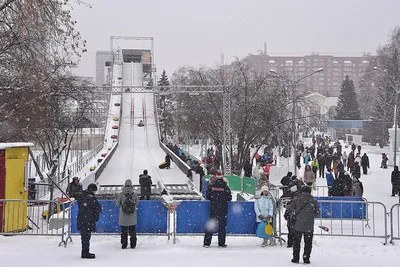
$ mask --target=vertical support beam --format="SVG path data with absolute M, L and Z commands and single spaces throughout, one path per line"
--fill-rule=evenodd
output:
M 222 156 L 224 168 L 224 175 L 231 175 L 231 141 L 230 111 L 231 107 L 230 108 L 231 103 L 230 98 L 230 93 L 228 88 L 224 88 L 223 99 L 223 147 Z

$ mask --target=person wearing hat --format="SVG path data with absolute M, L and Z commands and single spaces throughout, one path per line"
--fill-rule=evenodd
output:
M 151 187 L 152 183 L 151 176 L 148 175 L 148 171 L 146 170 L 145 170 L 142 172 L 144 173 L 139 175 L 139 183 L 141 187 L 140 199 L 143 200 L 145 199 L 150 200 L 151 191 Z
M 71 198 L 77 198 L 77 194 L 79 194 L 82 190 L 83 189 L 81 184 L 79 182 L 79 178 L 74 176 L 72 182 L 68 185 L 66 193 Z
M 216 226 L 218 225 L 218 244 L 220 248 L 225 248 L 228 246 L 225 244 L 226 240 L 226 228 L 228 208 L 228 204 L 232 199 L 231 190 L 227 185 L 221 172 L 217 172 L 215 181 L 209 184 L 207 190 L 206 194 L 206 198 L 210 201 L 210 219 L 206 231 L 203 244 L 203 247 L 208 248 L 210 245 L 212 240 L 212 236 Z
M 254 208 L 256 215 L 256 219 L 259 224 L 263 221 L 267 221 L 272 223 L 273 216 L 274 212 L 274 201 L 273 197 L 269 194 L 269 190 L 268 186 L 265 186 L 265 185 L 261 187 L 261 196 L 257 199 L 256 199 L 254 204 Z M 268 244 L 268 240 L 270 239 L 263 239 L 262 247 L 266 247 Z M 271 245 L 274 243 L 272 242 L 269 244 Z
M 304 246 L 303 261 L 306 265 L 310 263 L 310 259 L 312 248 L 312 244 L 314 228 L 314 217 L 319 215 L 320 209 L 318 202 L 311 196 L 312 186 L 308 185 L 304 185 L 301 189 L 301 193 L 294 198 L 288 205 L 287 209 L 285 213 L 285 218 L 290 217 L 292 221 L 293 227 L 292 226 L 293 234 L 293 256 L 292 263 L 299 263 L 300 247 L 301 240 L 304 235 Z
M 77 228 L 80 232 L 81 236 L 82 249 L 81 258 L 88 259 L 95 259 L 95 254 L 90 253 L 90 243 L 91 233 L 95 231 L 96 223 L 99 219 L 102 208 L 100 204 L 97 200 L 95 196 L 95 192 L 97 191 L 97 185 L 92 183 L 88 186 L 87 190 L 83 190 L 77 197 L 79 209 L 77 219 Z
M 121 239 L 122 249 L 126 249 L 128 245 L 128 232 L 130 236 L 130 247 L 135 249 L 137 241 L 136 231 L 137 219 L 137 214 L 136 207 L 138 203 L 138 197 L 133 188 L 131 179 L 127 179 L 123 188 L 119 195 L 116 201 L 116 206 L 120 207 L 119 212 L 119 216 L 118 223 L 121 227 Z

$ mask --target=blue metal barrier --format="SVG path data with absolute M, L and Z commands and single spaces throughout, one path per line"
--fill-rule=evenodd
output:
M 365 199 L 358 197 L 314 197 L 319 203 L 321 211 L 320 217 L 324 219 L 324 218 L 329 219 L 367 219 L 367 203 L 353 203 L 356 202 L 365 202 Z M 349 201 L 351 203 L 345 203 Z
M 209 208 L 210 206 L 209 201 L 183 201 L 176 209 L 177 214 L 176 221 L 176 234 L 201 234 L 205 232 L 205 226 L 209 218 Z M 251 235 L 255 234 L 256 228 L 257 226 L 254 209 L 254 202 L 230 202 L 228 209 L 227 234 L 238 235 Z
M 136 229 L 137 233 L 158 234 L 168 234 L 168 210 L 162 202 L 157 200 L 148 200 L 146 201 L 139 201 L 137 208 L 137 217 L 138 219 Z M 99 202 L 102 206 L 102 212 L 99 220 L 96 225 L 96 233 L 120 233 L 120 226 L 118 225 L 119 209 L 115 204 L 115 200 L 100 200 Z M 71 233 L 78 233 L 77 226 L 78 205 L 76 204 L 71 207 Z

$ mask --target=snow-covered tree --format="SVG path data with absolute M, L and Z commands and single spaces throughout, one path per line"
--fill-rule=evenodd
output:
M 361 115 L 357 99 L 357 95 L 355 91 L 353 80 L 347 75 L 342 83 L 341 88 L 340 94 L 338 99 L 338 103 L 336 109 L 336 120 L 361 120 Z

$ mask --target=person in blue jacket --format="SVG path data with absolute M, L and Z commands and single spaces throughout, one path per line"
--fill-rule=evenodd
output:
M 269 188 L 265 185 L 261 187 L 261 194 L 260 198 L 256 199 L 254 206 L 256 217 L 257 222 L 260 223 L 263 221 L 268 221 L 272 223 L 273 222 L 274 208 L 274 201 L 273 197 L 269 194 Z M 265 248 L 268 244 L 269 239 L 264 238 L 263 242 L 261 246 Z M 270 245 L 273 245 L 273 240 L 271 240 Z
M 326 178 L 328 189 L 328 196 L 331 196 L 331 189 L 333 185 L 334 181 L 335 180 L 333 175 L 332 170 L 331 168 L 328 168 L 328 172 L 326 174 Z

